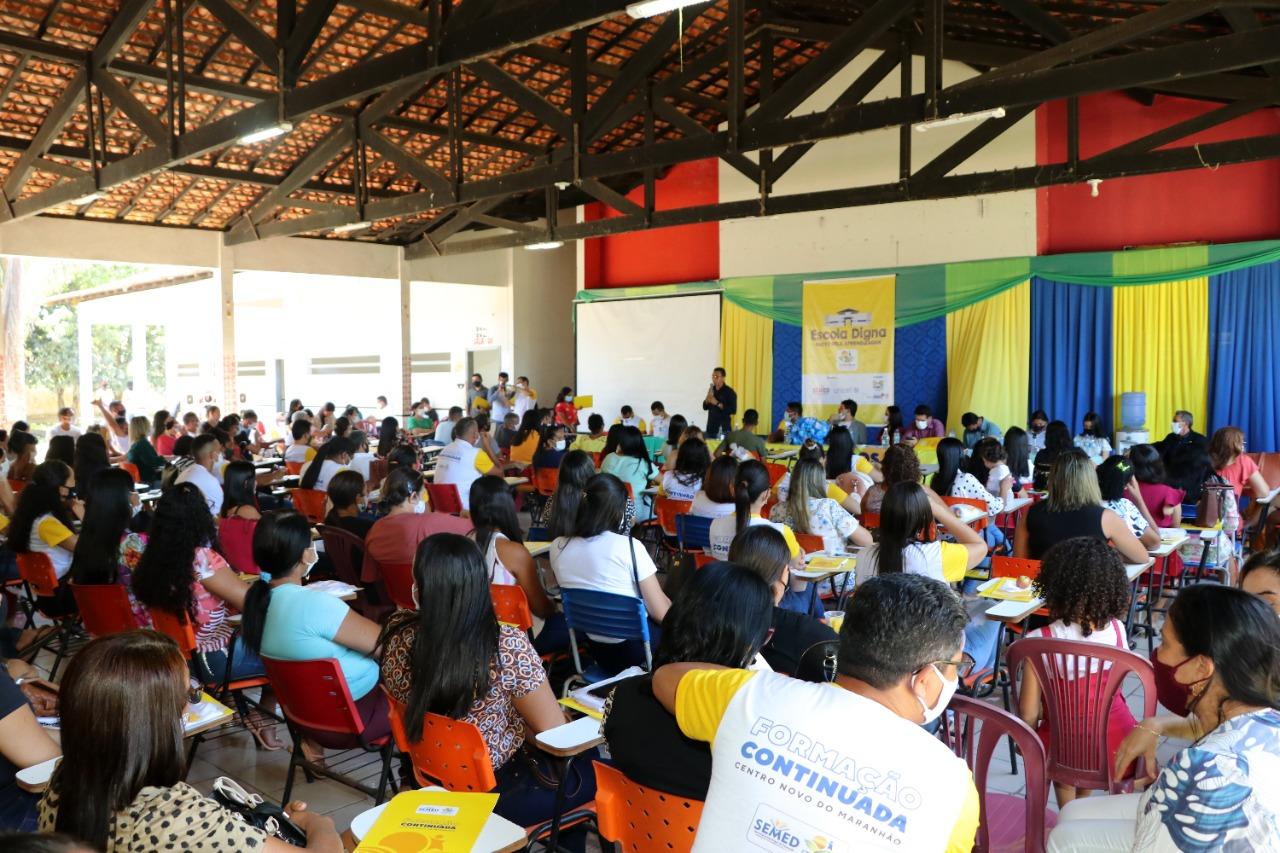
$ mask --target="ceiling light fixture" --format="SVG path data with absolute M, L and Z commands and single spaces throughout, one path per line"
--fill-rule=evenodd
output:
M 626 12 L 630 17 L 638 19 L 651 17 L 706 2 L 706 0 L 642 0 L 629 4 L 626 8 Z
M 553 240 L 549 241 L 539 242 L 525 245 L 525 250 L 536 251 L 544 251 L 557 249 L 563 247 L 564 242 L 560 240 Z
M 293 130 L 293 124 L 288 121 L 280 121 L 272 125 L 249 133 L 239 138 L 238 145 L 248 145 L 260 142 L 286 134 Z
M 374 224 L 370 221 L 360 221 L 362 222 L 350 223 L 337 226 L 331 229 L 331 233 L 338 234 L 342 234 L 369 229 Z
M 992 118 L 1003 118 L 1007 114 L 1004 107 L 996 108 L 970 113 L 959 113 L 941 118 L 932 119 L 915 124 L 914 129 L 920 132 L 925 132 L 932 129 L 965 123 L 977 122 Z
M 95 191 L 72 199 L 72 203 L 79 206 L 89 204 L 101 199 L 104 196 L 99 192 Z

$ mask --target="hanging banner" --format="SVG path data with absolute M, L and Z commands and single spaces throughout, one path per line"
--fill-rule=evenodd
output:
M 803 287 L 803 374 L 802 401 L 806 416 L 825 418 L 835 413 L 842 400 L 853 399 L 858 405 L 857 419 L 870 424 L 882 423 L 885 409 L 894 399 L 893 367 L 896 281 L 894 276 L 856 279 L 805 281 Z

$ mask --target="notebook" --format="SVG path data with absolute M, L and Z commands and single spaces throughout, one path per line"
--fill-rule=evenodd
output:
M 423 790 L 400 793 L 391 800 L 356 849 L 360 853 L 415 853 L 428 850 L 440 853 L 470 853 L 480 835 L 498 799 L 498 794 L 449 792 Z

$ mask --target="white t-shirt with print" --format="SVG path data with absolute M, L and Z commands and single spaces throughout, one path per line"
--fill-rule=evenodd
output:
M 674 500 L 687 501 L 693 501 L 700 490 L 702 485 L 702 479 L 697 479 L 691 484 L 684 484 L 675 472 L 666 472 L 662 479 L 662 489 L 665 496 Z
M 924 575 L 933 579 L 949 583 L 962 579 L 967 566 L 968 552 L 964 545 L 936 540 L 931 542 L 912 542 L 903 552 L 903 573 Z M 855 576 L 858 584 L 878 574 L 879 544 L 865 548 L 857 558 Z
M 315 483 L 312 488 L 318 491 L 327 492 L 328 485 L 333 476 L 342 471 L 348 470 L 348 466 L 344 466 L 330 459 L 324 459 Z M 314 460 L 304 464 L 300 470 L 300 477 L 305 478 L 308 469 L 314 464 Z
M 1130 528 L 1134 535 L 1140 537 L 1146 530 L 1149 525 L 1136 505 L 1127 498 L 1123 497 L 1113 501 L 1104 501 L 1102 505 L 1106 508 L 1114 512 L 1122 518 Z
M 657 415 L 651 417 L 649 424 L 651 435 L 665 439 L 669 436 L 670 417 L 665 415 Z
M 735 513 L 713 519 L 709 529 L 709 544 L 708 552 L 718 560 L 727 560 L 732 543 L 737 534 L 737 518 Z M 748 526 L 766 525 L 774 528 L 781 532 L 787 529 L 787 525 L 773 522 L 758 516 L 753 516 L 749 519 Z
M 560 537 L 553 542 L 549 554 L 551 567 L 560 588 L 586 589 L 639 598 L 639 583 L 656 574 L 657 569 L 646 549 L 629 537 L 613 532 L 605 532 L 593 537 Z M 595 640 L 602 642 L 622 642 L 589 634 Z M 632 560 L 634 554 L 634 575 Z
M 711 500 L 704 491 L 698 491 L 694 496 L 690 514 L 695 516 L 715 519 L 728 515 L 732 515 L 737 511 L 734 503 L 717 503 Z

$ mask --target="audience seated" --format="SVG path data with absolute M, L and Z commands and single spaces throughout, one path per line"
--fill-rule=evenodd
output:
M 1184 410 L 1180 410 L 1174 413 L 1171 432 L 1155 445 L 1167 471 L 1173 476 L 1177 471 L 1177 478 L 1171 479 L 1170 485 L 1186 492 L 1193 502 L 1198 496 L 1200 486 L 1208 472 L 1208 437 L 1193 430 L 1193 414 Z
M 803 459 L 797 463 L 792 472 L 787 498 L 775 505 L 770 513 L 770 521 L 787 525 L 797 531 L 822 537 L 824 550 L 834 553 L 844 551 L 847 545 L 862 547 L 873 543 L 869 532 L 859 526 L 857 519 L 828 494 L 829 485 L 821 462 L 810 459 Z
M 1036 455 L 1034 461 L 1034 485 L 1037 490 L 1046 490 L 1049 473 L 1058 456 L 1072 449 L 1074 445 L 1069 428 L 1063 421 L 1053 420 L 1046 425 L 1043 438 L 1044 446 Z
M 1019 519 L 1015 534 L 1014 557 L 1041 559 L 1047 550 L 1062 540 L 1083 536 L 1111 541 L 1126 563 L 1144 563 L 1147 559 L 1147 550 L 1120 516 L 1102 506 L 1102 501 L 1094 466 L 1083 449 L 1070 449 L 1056 456 L 1048 478 L 1048 497 L 1034 505 Z
M 1028 427 L 1027 434 L 1029 450 L 1034 462 L 1035 455 L 1045 448 L 1046 432 L 1049 418 L 1045 410 L 1034 410 L 1028 419 Z
M 637 504 L 640 519 L 644 520 L 652 516 L 652 498 L 643 494 L 659 471 L 650 459 L 644 440 L 643 435 L 637 427 L 621 426 L 617 449 L 602 460 L 599 472 L 613 475 L 623 482 L 631 486 L 631 495 Z
M 972 412 L 965 412 L 960 419 L 963 429 L 963 441 L 967 449 L 972 449 L 981 439 L 992 438 L 999 442 L 1002 438 L 1002 432 L 999 426 L 982 416 Z
M 167 457 L 173 455 L 173 443 L 182 432 L 180 422 L 166 410 L 161 409 L 153 416 L 151 437 L 154 448 L 160 457 Z
M 1157 682 L 1168 681 L 1191 693 L 1190 716 L 1146 718 L 1127 735 L 1114 760 L 1120 772 L 1137 757 L 1145 757 L 1146 781 L 1155 783 L 1144 793 L 1082 798 L 1066 804 L 1050 837 L 1049 850 L 1064 853 L 1104 850 L 1130 850 L 1142 853 L 1169 850 L 1264 850 L 1274 845 L 1280 818 L 1280 787 L 1274 783 L 1274 769 L 1280 745 L 1280 624 L 1268 604 L 1247 593 L 1219 585 L 1199 584 L 1182 589 L 1168 610 L 1162 632 L 1162 642 L 1153 657 Z M 1155 757 L 1160 737 L 1193 740 L 1161 768 Z
M 221 483 L 212 472 L 219 461 L 219 441 L 213 434 L 202 434 L 192 441 L 190 455 L 190 463 L 181 467 L 175 481 L 175 485 L 189 483 L 195 486 L 203 496 L 209 513 L 216 516 L 221 510 L 223 502 L 223 491 Z
M 1239 580 L 1240 588 L 1262 599 L 1280 615 L 1280 550 L 1272 549 L 1266 551 L 1256 552 L 1247 559 L 1241 569 Z
M 8 672 L 0 667 L 0 829 L 7 830 L 32 831 L 36 828 L 38 795 L 29 793 L 18 787 L 15 779 L 17 772 L 57 756 L 60 752 L 59 746 L 39 724 L 35 714 L 25 695 Z M 8 850 L 4 839 L 0 836 L 0 849 Z
M 424 714 L 433 713 L 474 724 L 484 737 L 497 781 L 498 801 L 494 812 L 523 826 L 551 819 L 556 794 L 539 783 L 538 775 L 552 776 L 549 759 L 530 746 L 533 735 L 566 722 L 535 650 L 522 630 L 499 623 L 494 613 L 483 556 L 473 541 L 454 534 L 438 534 L 420 544 L 414 561 L 414 596 L 420 607 L 417 612 L 400 611 L 392 616 L 385 629 L 381 675 L 385 691 L 403 707 L 403 717 L 410 742 L 422 739 Z M 565 804 L 570 808 L 592 799 L 595 786 L 588 755 L 574 763 L 575 770 L 567 781 Z
M 702 485 L 702 489 L 695 494 L 691 510 L 692 515 L 714 519 L 732 515 L 736 512 L 734 484 L 737 477 L 739 462 L 731 456 L 719 456 L 711 464 Z
M 124 559 L 139 552 L 127 547 L 129 537 L 144 535 L 150 523 L 150 513 L 140 513 L 140 500 L 129 474 L 121 469 L 107 469 L 95 475 L 88 490 L 82 533 L 77 537 L 69 574 L 70 580 L 78 585 L 119 584 L 124 586 L 129 598 L 136 623 L 141 627 L 150 627 L 150 614 L 136 599 L 132 587 L 132 572 L 137 562 Z
M 181 725 L 188 694 L 188 674 L 182 657 L 172 640 L 149 630 L 110 635 L 92 641 L 73 659 L 62 682 L 61 735 L 63 756 L 39 805 L 39 827 L 82 839 L 97 850 L 262 850 L 275 853 L 296 849 L 256 828 L 185 783 L 185 759 Z M 285 805 L 291 820 L 307 834 L 307 849 L 336 853 L 343 847 L 330 818 L 307 811 L 302 802 Z
M 602 451 L 606 440 L 606 435 L 604 418 L 596 412 L 587 418 L 588 434 L 578 436 L 573 443 L 572 449 L 585 451 L 589 453 L 597 453 Z
M 800 823 L 811 837 L 821 836 L 832 850 L 866 849 L 869 824 L 886 849 L 930 851 L 971 849 L 978 821 L 978 796 L 966 763 L 920 726 L 941 716 L 967 666 L 963 661 L 965 612 L 955 595 L 941 583 L 919 576 L 895 575 L 873 579 L 857 589 L 848 603 L 840 637 L 839 670 L 835 687 L 801 682 L 771 673 L 716 668 L 704 663 L 668 663 L 654 672 L 653 691 L 686 736 L 712 744 L 712 778 L 693 848 L 696 853 L 742 849 L 765 822 Z M 789 794 L 790 786 L 806 791 L 810 779 L 815 783 L 813 799 Z M 865 779 L 861 784 L 837 768 L 856 767 Z M 861 825 L 847 818 L 858 810 L 871 815 Z M 875 783 L 891 777 L 892 785 Z
M 929 482 L 932 491 L 941 496 L 977 499 L 985 502 L 988 514 L 993 517 L 1004 511 L 1005 504 L 1012 496 L 1012 476 L 1007 476 L 998 481 L 999 492 L 994 494 L 987 489 L 988 470 L 986 458 L 979 452 L 985 447 L 1003 450 L 998 443 L 985 445 L 980 441 L 969 459 L 965 459 L 963 442 L 954 438 L 943 438 L 937 445 L 938 470 L 934 473 Z
M 496 467 L 494 461 L 478 448 L 479 428 L 474 418 L 462 418 L 456 425 L 453 432 L 453 439 L 437 456 L 434 484 L 439 485 L 450 484 L 456 486 L 463 511 L 469 510 L 469 497 L 472 484 L 483 475 L 490 474 L 501 475 L 501 470 Z
M 709 534 L 710 544 L 708 552 L 718 560 L 727 560 L 733 538 L 750 525 L 761 524 L 773 526 L 783 534 L 797 563 L 803 560 L 803 552 L 796 541 L 792 530 L 788 525 L 767 520 L 761 514 L 770 497 L 770 488 L 768 472 L 763 463 L 750 459 L 739 464 L 733 482 L 734 514 L 717 517 L 711 522 Z
M 1159 528 L 1171 528 L 1181 526 L 1181 505 L 1186 493 L 1169 484 L 1163 461 L 1155 446 L 1142 444 L 1129 449 L 1129 458 L 1133 465 L 1135 478 L 1144 503 Z
M 883 480 L 869 488 L 862 498 L 861 507 L 862 512 L 880 513 L 882 503 L 888 490 L 892 485 L 902 482 L 918 484 L 922 482 L 922 473 L 918 457 L 912 448 L 899 444 L 894 444 L 887 449 L 884 455 L 882 465 Z M 925 486 L 926 493 L 934 500 L 938 497 L 936 492 Z
M 526 412 L 521 421 L 520 426 L 512 440 L 510 448 L 510 458 L 512 462 L 517 462 L 526 465 L 532 465 L 534 456 L 541 443 L 541 428 L 547 417 L 547 411 L 535 408 Z
M 130 422 L 129 433 L 130 445 L 126 454 L 127 460 L 137 467 L 141 481 L 151 484 L 158 483 L 165 464 L 164 460 L 149 440 L 151 423 L 146 417 L 136 416 Z
M 1082 430 L 1074 439 L 1074 446 L 1083 450 L 1095 465 L 1099 464 L 1111 455 L 1113 451 L 1099 416 L 1096 412 L 1089 412 L 1084 415 Z
M 85 515 L 84 503 L 76 497 L 76 481 L 72 468 L 60 461 L 47 461 L 36 467 L 29 485 L 19 494 L 13 518 L 5 532 L 8 548 L 17 554 L 38 553 L 48 557 L 59 581 L 69 572 L 78 539 L 73 530 L 77 521 Z M 60 615 L 75 612 L 75 605 L 69 584 L 59 584 L 55 597 L 40 597 L 40 609 L 48 615 Z
M 720 444 L 718 449 L 718 453 L 729 453 L 736 447 L 759 458 L 763 456 L 766 450 L 765 440 L 757 433 L 759 426 L 759 413 L 754 409 L 748 409 L 743 412 L 741 429 L 729 431 Z
M 913 444 L 920 438 L 940 438 L 946 435 L 946 429 L 944 424 L 932 415 L 930 407 L 924 404 L 916 406 L 913 421 L 902 430 L 903 439 Z
M 671 419 L 661 401 L 654 401 L 650 406 L 651 416 L 649 423 L 649 427 L 648 434 L 660 438 L 666 439 L 668 435 Z
M 35 460 L 38 442 L 34 435 L 15 428 L 10 434 L 8 439 L 7 448 L 11 461 L 7 475 L 8 479 L 19 481 L 26 481 L 30 479 L 38 463 Z
M 856 573 L 859 584 L 878 574 L 901 573 L 921 574 L 948 583 L 960 582 L 968 569 L 972 569 L 987 556 L 987 547 L 981 536 L 958 518 L 948 506 L 917 483 L 901 482 L 891 486 L 882 506 L 878 542 L 860 553 Z M 938 525 L 954 538 L 955 542 L 941 541 L 938 536 Z
M 875 481 L 871 475 L 875 472 L 870 462 L 861 457 L 857 457 L 857 471 L 865 476 L 850 474 L 844 479 L 850 488 L 845 488 L 833 479 L 827 479 L 824 494 L 851 514 L 861 513 L 861 501 L 867 490 Z M 826 471 L 829 462 L 822 445 L 810 437 L 803 442 L 797 452 L 796 462 L 810 460 L 815 461 Z M 786 502 L 789 496 L 793 470 L 787 470 L 774 486 L 774 494 L 779 502 Z M 830 439 L 837 449 L 846 448 L 851 455 L 852 445 L 847 431 L 833 430 L 830 435 L 839 437 Z M 836 469 L 843 469 L 843 464 L 837 464 Z
M 1030 446 L 1027 432 L 1020 427 L 1014 426 L 1005 431 L 1003 447 L 1006 457 L 1005 464 L 1014 479 L 1015 491 L 1021 488 L 1030 486 L 1033 482 L 1034 475 L 1032 463 L 1034 452 Z
M 412 564 L 419 543 L 435 533 L 448 532 L 465 535 L 472 532 L 473 524 L 468 520 L 444 513 L 425 511 L 425 504 L 422 500 L 422 477 L 411 469 L 398 467 L 390 473 L 382 485 L 380 499 L 385 514 L 372 525 L 365 537 L 365 556 L 383 564 Z
M 105 440 L 99 433 L 87 432 L 76 439 L 73 465 L 76 481 L 86 487 L 93 475 L 100 471 L 111 467 L 107 451 L 107 444 Z
M 850 495 L 858 491 L 857 483 L 861 482 L 866 489 L 875 483 L 882 481 L 883 477 L 879 469 L 865 457 L 856 453 L 854 441 L 848 430 L 833 430 L 828 434 L 825 455 L 826 477 L 841 490 Z
M 400 441 L 399 425 L 395 417 L 384 417 L 379 426 L 378 441 L 375 455 L 385 459 Z
M 1247 491 L 1254 500 L 1266 497 L 1270 489 L 1256 462 L 1245 454 L 1245 437 L 1243 431 L 1233 426 L 1226 426 L 1215 431 L 1209 443 L 1208 454 L 1211 470 L 1210 478 L 1218 478 L 1216 482 L 1225 482 L 1231 486 L 1238 499 Z M 1247 522 L 1257 517 L 1261 505 L 1255 503 L 1250 506 Z
M 292 423 L 290 430 L 293 441 L 285 451 L 283 459 L 287 462 L 300 465 L 313 459 L 316 454 L 315 448 L 311 446 L 311 441 L 313 429 L 311 421 L 304 419 L 299 419 Z
M 60 461 L 74 468 L 75 456 L 75 445 L 76 439 L 68 435 L 53 435 L 48 440 L 44 461 Z
M 669 432 L 668 443 L 663 445 L 663 462 L 662 469 L 664 473 L 674 470 L 678 457 L 679 450 L 686 442 L 695 438 L 701 440 L 706 444 L 706 439 L 705 435 L 700 427 L 683 424 L 678 422 L 674 424 L 674 433 Z M 708 444 L 708 451 L 710 454 L 710 448 Z M 614 443 L 616 447 L 616 437 Z M 674 434 L 675 438 L 670 437 Z
M 646 549 L 629 536 L 617 532 L 623 523 L 627 495 L 621 481 L 610 474 L 597 474 L 587 481 L 569 532 L 553 541 L 550 553 L 551 566 L 560 588 L 589 589 L 643 599 L 651 624 L 650 632 L 654 637 L 671 603 L 659 583 L 653 561 Z M 632 665 L 642 665 L 645 660 L 642 644 L 638 641 L 620 641 L 610 638 L 588 635 L 587 643 L 598 664 L 608 672 L 615 673 Z
M 682 415 L 677 414 L 672 416 L 668 425 L 662 452 L 665 462 L 674 459 L 683 433 L 689 425 L 687 419 Z M 663 470 L 667 470 L 665 464 Z
M 356 470 L 345 470 L 337 473 L 329 481 L 327 493 L 331 507 L 325 518 L 325 524 L 348 531 L 362 539 L 366 537 L 376 520 L 372 517 L 364 514 L 362 506 L 365 493 L 365 479 Z
M 556 488 L 551 500 L 544 502 L 540 514 L 535 521 L 535 525 L 545 528 L 550 539 L 570 536 L 587 482 L 597 473 L 590 456 L 580 449 L 567 452 L 561 463 Z M 636 513 L 634 502 L 628 495 L 622 520 L 616 532 L 628 536 L 634 524 Z
M 1096 469 L 1103 506 L 1122 518 L 1133 533 L 1148 550 L 1158 547 L 1161 541 L 1157 523 L 1148 510 L 1135 476 L 1135 468 L 1130 460 L 1121 456 L 1111 456 L 1102 462 Z
M 660 643 L 654 653 L 654 668 L 675 663 L 701 662 L 727 668 L 746 668 L 752 664 L 769 634 L 773 594 L 768 584 L 753 572 L 730 562 L 717 562 L 699 569 L 682 589 L 680 597 L 669 609 Z M 608 696 L 602 728 L 614 764 L 633 782 L 680 797 L 704 801 L 712 775 L 711 750 L 707 743 L 684 736 L 675 719 L 655 697 L 650 675 L 621 680 Z
M 790 575 L 791 551 L 781 532 L 768 526 L 757 525 L 749 527 L 736 537 L 730 549 L 730 562 L 744 567 L 756 573 L 770 585 L 774 604 L 771 621 L 772 633 L 760 651 L 762 656 L 773 670 L 806 680 L 814 681 L 825 680 L 822 673 L 807 670 L 801 665 L 810 649 L 836 639 L 836 633 L 821 620 L 808 614 L 806 585 L 800 581 L 794 589 Z M 783 602 L 798 595 L 804 600 L 792 607 L 784 607 Z
M 674 467 L 662 475 L 661 492 L 664 496 L 675 500 L 692 502 L 702 487 L 703 481 L 711 464 L 711 456 L 703 439 L 695 439 L 683 441 L 676 456 Z
M 542 429 L 540 443 L 538 449 L 533 456 L 532 465 L 537 468 L 558 468 L 562 459 L 566 452 L 567 444 L 563 427 L 559 425 L 553 425 Z

